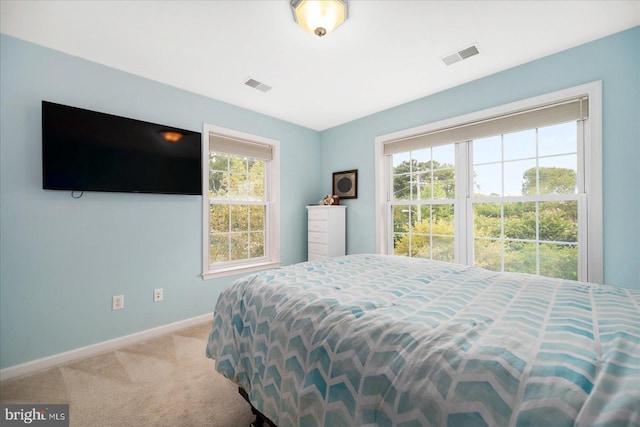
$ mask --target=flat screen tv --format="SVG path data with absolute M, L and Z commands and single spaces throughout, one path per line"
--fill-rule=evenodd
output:
M 42 122 L 43 188 L 53 190 L 124 192 L 201 195 L 202 186 L 201 173 L 201 137 L 200 133 L 44 101 L 42 101 Z

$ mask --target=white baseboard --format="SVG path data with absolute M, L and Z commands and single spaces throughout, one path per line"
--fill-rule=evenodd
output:
M 209 313 L 147 330 L 68 351 L 6 368 L 0 370 L 0 381 L 16 377 L 59 365 L 78 359 L 91 356 L 110 351 L 168 333 L 193 326 L 213 320 L 213 314 Z

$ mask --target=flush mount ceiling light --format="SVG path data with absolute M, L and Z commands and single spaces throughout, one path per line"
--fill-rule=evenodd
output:
M 343 23 L 348 17 L 348 0 L 291 0 L 290 3 L 295 22 L 299 24 L 304 30 L 319 37 L 322 37 L 330 33 Z

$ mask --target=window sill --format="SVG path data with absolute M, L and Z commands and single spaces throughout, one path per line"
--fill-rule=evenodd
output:
M 210 270 L 202 274 L 203 280 L 207 280 L 222 277 L 234 275 L 246 274 L 248 273 L 280 267 L 280 261 L 265 261 L 260 263 L 228 266 Z

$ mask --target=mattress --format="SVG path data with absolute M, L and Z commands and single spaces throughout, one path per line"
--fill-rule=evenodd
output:
M 640 291 L 523 274 L 498 273 L 462 265 L 402 257 L 377 255 L 353 255 L 303 263 L 244 276 L 226 287 L 215 304 L 213 324 L 205 354 L 215 360 L 215 369 L 244 389 L 254 407 L 280 426 L 640 426 Z

